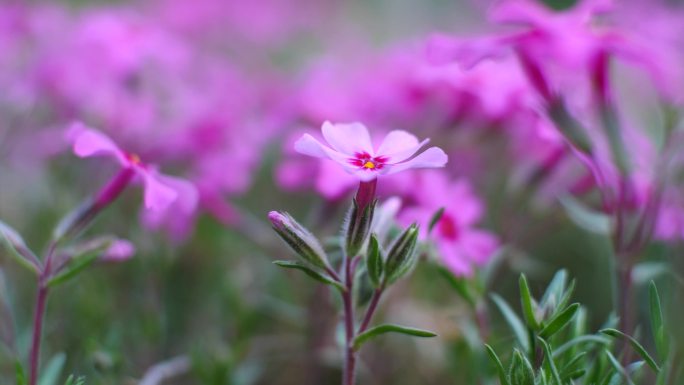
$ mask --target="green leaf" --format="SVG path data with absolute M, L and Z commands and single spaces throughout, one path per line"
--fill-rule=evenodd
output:
M 65 384 L 66 385 L 84 385 L 85 383 L 85 379 L 82 377 L 78 377 L 77 379 L 74 375 L 70 375 L 67 380 Z
M 660 299 L 657 288 L 653 280 L 649 285 L 649 294 L 650 314 L 653 336 L 659 356 L 662 358 L 666 355 L 666 347 L 667 343 L 665 336 L 663 317 Z
M 514 349 L 512 362 L 509 368 L 509 375 L 510 381 L 512 385 L 534 385 L 534 371 L 531 365 L 527 359 L 518 349 Z
M 560 309 L 566 307 L 570 301 L 575 289 L 576 281 L 572 280 L 560 299 L 560 300 L 556 306 L 556 309 Z
M 587 372 L 587 370 L 583 369 L 578 369 L 576 370 L 568 373 L 562 376 L 561 379 L 565 383 L 569 381 L 575 380 L 579 378 L 584 376 Z
M 565 343 L 554 350 L 554 357 L 559 357 L 567 351 L 573 347 L 585 343 L 590 343 L 588 342 L 604 345 L 608 344 L 610 341 L 604 337 L 595 335 L 582 335 L 571 340 Z
M 16 381 L 17 385 L 25 385 L 28 383 L 27 382 L 24 370 L 22 365 L 20 361 L 18 360 L 16 361 L 15 362 L 15 373 Z
M 641 344 L 637 340 L 630 336 L 618 330 L 614 329 L 604 329 L 599 332 L 614 338 L 619 338 L 628 341 L 632 347 L 640 356 L 656 373 L 660 371 L 660 368 L 653 358 L 652 358 Z
M 546 306 L 551 302 L 557 302 L 563 295 L 565 291 L 565 287 L 567 280 L 567 272 L 565 269 L 561 269 L 556 273 L 551 281 L 548 286 L 540 302 L 541 306 Z
M 485 344 L 485 348 L 490 358 L 494 363 L 496 367 L 499 377 L 501 385 L 511 385 L 504 368 L 498 356 L 489 344 Z
M 27 246 L 24 240 L 18 232 L 4 222 L 0 221 L 0 243 L 3 244 L 8 251 L 10 256 L 14 258 L 19 264 L 35 273 L 39 272 L 41 268 L 41 264 L 39 259 Z
M 436 211 L 431 218 L 428 229 L 428 233 L 429 235 L 442 217 L 446 208 L 442 207 Z
M 563 385 L 563 382 L 561 380 L 559 372 L 556 366 L 553 358 L 553 354 L 550 347 L 546 341 L 543 338 L 539 337 L 537 339 L 542 346 L 543 350 L 545 354 L 545 361 L 548 365 L 556 385 Z
M 560 372 L 561 378 L 563 381 L 571 377 L 571 373 L 573 373 L 580 369 L 583 362 L 581 361 L 587 354 L 586 350 L 579 353 L 568 362 L 563 368 Z M 554 359 L 559 356 L 554 353 Z
M 573 197 L 567 195 L 560 198 L 559 199 L 570 219 L 579 227 L 590 232 L 601 235 L 609 235 L 611 230 L 611 222 L 609 217 L 602 213 L 592 210 Z
M 57 385 L 60 376 L 63 368 L 66 361 L 66 355 L 63 353 L 58 353 L 50 360 L 42 371 L 38 384 L 41 385 Z
M 535 314 L 535 309 L 536 305 L 532 297 L 527 280 L 524 274 L 521 274 L 519 280 L 519 286 L 520 290 L 521 302 L 523 312 L 523 316 L 529 328 L 536 331 L 539 330 L 540 326 L 536 319 Z
M 384 264 L 384 259 L 381 252 L 379 242 L 375 234 L 371 234 L 368 249 L 368 253 L 366 261 L 366 266 L 369 278 L 373 284 L 376 288 L 380 287 L 382 281 L 382 277 Z
M 545 327 L 540 331 L 539 336 L 545 339 L 549 338 L 561 330 L 573 319 L 577 312 L 580 307 L 579 303 L 574 303 L 566 308 L 551 319 Z
M 626 370 L 623 368 L 619 362 L 610 351 L 606 349 L 607 350 L 604 350 L 605 355 L 607 356 L 610 363 L 618 374 L 630 385 L 634 385 L 634 384 Z M 612 379 L 611 381 L 611 385 L 613 383 Z
M 48 286 L 53 287 L 61 284 L 75 277 L 89 266 L 111 247 L 114 239 L 110 237 L 101 237 L 86 242 L 71 250 L 72 254 L 67 263 L 48 280 Z
M 358 351 L 364 343 L 383 334 L 390 333 L 398 333 L 416 337 L 428 338 L 437 336 L 438 335 L 430 331 L 391 324 L 384 324 L 372 328 L 356 336 L 353 341 L 353 349 Z
M 490 294 L 493 301 L 497 306 L 516 336 L 520 345 L 524 351 L 529 352 L 530 347 L 529 346 L 528 333 L 523 323 L 520 319 L 510 307 L 505 300 L 496 294 Z
M 346 288 L 340 283 L 324 275 L 308 266 L 299 263 L 294 261 L 274 261 L 273 263 L 278 266 L 285 268 L 299 270 L 303 272 L 312 278 L 316 280 L 325 284 L 333 286 L 341 292 L 345 292 Z

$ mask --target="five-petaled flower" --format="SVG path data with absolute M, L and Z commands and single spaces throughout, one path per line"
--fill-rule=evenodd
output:
M 134 176 L 138 176 L 144 184 L 144 203 L 146 208 L 153 211 L 162 211 L 172 205 L 180 205 L 185 210 L 194 211 L 197 204 L 198 194 L 193 184 L 185 180 L 161 174 L 155 166 L 143 163 L 139 156 L 122 150 L 112 139 L 100 132 L 87 127 L 81 123 L 73 123 L 68 132 L 68 138 L 72 143 L 74 152 L 78 157 L 107 156 L 116 159 L 123 169 L 123 176 L 125 180 L 124 185 Z
M 363 181 L 370 181 L 381 175 L 391 174 L 414 168 L 430 168 L 443 167 L 446 163 L 448 158 L 444 151 L 437 147 L 431 147 L 421 153 L 417 153 L 430 139 L 426 139 L 421 142 L 413 135 L 401 130 L 390 131 L 376 150 L 373 146 L 367 129 L 362 123 L 334 124 L 326 121 L 322 126 L 322 133 L 329 146 L 323 144 L 307 133 L 295 143 L 295 149 L 302 154 L 320 158 L 328 158 L 343 166 L 346 171 L 356 176 Z

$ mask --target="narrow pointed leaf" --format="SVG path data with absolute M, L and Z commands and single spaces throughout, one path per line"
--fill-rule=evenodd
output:
M 501 385 L 511 385 L 504 368 L 498 356 L 489 344 L 485 344 L 485 348 L 491 360 L 495 365 L 498 373 Z
M 445 209 L 446 208 L 442 207 L 434 213 L 430 220 L 428 230 L 428 234 L 431 233 L 434 228 L 443 216 Z
M 526 278 L 524 274 L 521 274 L 519 280 L 519 284 L 521 300 L 523 315 L 528 327 L 535 331 L 539 330 L 540 326 L 535 317 L 535 308 L 534 299 L 532 298 L 528 283 Z
M 576 303 L 569 306 L 558 314 L 548 322 L 548 324 L 540 331 L 539 336 L 545 339 L 549 338 L 564 328 L 573 319 L 577 312 L 580 307 L 579 303 Z
M 600 331 L 600 332 L 614 338 L 619 338 L 627 341 L 637 353 L 656 373 L 660 371 L 660 368 L 656 362 L 649 354 L 645 349 L 637 340 L 630 336 L 618 330 L 614 329 L 604 329 Z
M 8 251 L 10 256 L 14 258 L 20 265 L 36 273 L 41 270 L 41 263 L 37 256 L 29 249 L 24 240 L 18 232 L 4 222 L 0 221 L 0 244 L 4 245 Z
M 541 306 L 547 306 L 550 301 L 557 303 L 562 296 L 565 291 L 565 287 L 567 279 L 567 272 L 565 269 L 561 269 L 556 273 L 551 281 L 548 286 L 540 302 Z
M 493 301 L 497 306 L 514 333 L 520 345 L 524 351 L 528 352 L 530 348 L 529 347 L 528 333 L 523 323 L 520 319 L 510 307 L 505 300 L 496 294 L 492 294 L 491 297 Z
M 63 283 L 75 277 L 90 265 L 109 249 L 114 240 L 111 238 L 100 238 L 88 243 L 83 249 L 77 250 L 77 254 L 71 256 L 69 261 L 53 276 L 48 281 L 48 286 L 52 287 Z
M 384 261 L 378 240 L 375 234 L 371 234 L 366 262 L 366 266 L 369 278 L 375 287 L 377 288 L 381 285 L 384 263 Z
M 575 280 L 572 280 L 563 294 L 558 303 L 556 307 L 558 309 L 565 308 L 568 304 L 569 303 L 573 293 L 574 293 L 576 282 Z
M 590 232 L 601 235 L 606 235 L 610 234 L 611 225 L 610 218 L 606 215 L 600 212 L 592 210 L 576 199 L 569 196 L 564 196 L 559 199 L 570 219 L 579 227 Z
M 398 333 L 416 337 L 428 338 L 437 336 L 437 334 L 430 331 L 414 328 L 391 324 L 384 324 L 372 328 L 360 334 L 354 338 L 353 345 L 353 350 L 358 350 L 365 343 L 374 338 L 387 333 Z
M 16 381 L 17 385 L 26 385 L 27 381 L 23 367 L 19 361 L 18 359 L 15 363 L 15 373 Z
M 559 357 L 567 351 L 576 346 L 582 344 L 591 343 L 603 345 L 607 345 L 611 341 L 605 337 L 600 336 L 596 335 L 584 335 L 582 336 L 576 337 L 560 346 L 554 350 L 554 357 Z
M 63 369 L 64 365 L 66 361 L 66 355 L 63 353 L 59 353 L 51 358 L 51 359 L 42 371 L 38 385 L 58 385 L 58 381 Z
M 561 371 L 561 378 L 564 379 L 569 377 L 569 373 L 571 373 L 579 369 L 582 363 L 582 359 L 588 354 L 584 351 L 579 353 L 574 357 L 565 365 Z M 554 358 L 557 358 L 558 356 L 554 354 Z
M 629 375 L 612 353 L 608 350 L 604 350 L 605 355 L 608 357 L 608 360 L 618 374 L 630 385 L 634 385 L 634 384 Z M 613 383 L 612 381 L 609 383 Z
M 660 299 L 657 288 L 654 282 L 652 280 L 649 285 L 649 297 L 651 325 L 654 339 L 658 353 L 661 358 L 666 355 L 666 343 L 664 329 L 663 317 Z
M 346 291 L 346 288 L 340 283 L 330 278 L 325 276 L 321 273 L 315 270 L 308 266 L 299 263 L 294 261 L 274 261 L 273 263 L 278 266 L 285 268 L 299 270 L 303 272 L 312 278 L 322 283 L 333 286 L 341 292 Z
M 559 372 L 556 366 L 554 361 L 553 354 L 550 347 L 546 341 L 542 338 L 538 337 L 537 339 L 543 349 L 545 356 L 545 361 L 548 365 L 554 379 L 555 385 L 563 385 Z

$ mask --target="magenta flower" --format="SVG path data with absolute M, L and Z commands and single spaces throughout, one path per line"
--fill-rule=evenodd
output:
M 195 188 L 190 182 L 161 174 L 154 166 L 143 163 L 137 155 L 122 150 L 107 136 L 95 130 L 86 127 L 80 123 L 74 123 L 67 134 L 73 145 L 73 150 L 76 155 L 83 158 L 94 156 L 107 156 L 115 158 L 125 171 L 130 171 L 130 177 L 135 175 L 142 179 L 144 186 L 144 202 L 147 209 L 154 211 L 160 211 L 167 208 L 176 201 L 182 202 L 185 210 L 189 209 L 194 210 L 197 203 L 197 193 Z
M 491 232 L 478 228 L 477 224 L 484 216 L 485 205 L 477 196 L 467 181 L 463 179 L 453 181 L 448 178 L 445 173 L 435 171 L 419 174 L 413 184 L 410 200 L 417 204 L 404 210 L 400 216 L 401 223 L 421 223 L 421 237 L 426 238 L 430 237 L 434 242 L 443 264 L 454 274 L 458 276 L 472 276 L 476 267 L 484 266 L 494 255 L 499 246 L 499 239 Z M 436 211 L 441 208 L 445 209 L 442 216 L 431 233 L 427 233 L 427 225 Z
M 419 142 L 415 136 L 405 131 L 397 130 L 389 132 L 377 149 L 372 144 L 369 132 L 362 123 L 334 124 L 326 121 L 322 126 L 322 133 L 329 146 L 323 144 L 307 133 L 295 143 L 295 149 L 300 153 L 314 157 L 331 159 L 342 166 L 344 170 L 366 182 L 376 179 L 380 175 L 387 175 L 415 168 L 430 168 L 443 167 L 449 158 L 439 147 L 432 147 L 420 153 L 419 151 L 430 139 Z

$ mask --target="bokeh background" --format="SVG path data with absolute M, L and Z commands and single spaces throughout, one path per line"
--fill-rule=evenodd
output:
M 584 176 L 578 162 L 562 151 L 558 140 L 541 135 L 530 99 L 531 89 L 511 67 L 494 65 L 470 71 L 430 64 L 426 52 L 427 39 L 436 32 L 468 37 L 495 30 L 485 18 L 491 4 L 485 1 L 407 0 L 293 0 L 4 1 L 0 5 L 0 219 L 18 229 L 36 251 L 45 246 L 58 219 L 100 188 L 117 170 L 106 160 L 80 160 L 72 154 L 63 133 L 75 119 L 104 131 L 123 146 L 170 174 L 186 177 L 200 189 L 199 210 L 156 218 L 142 212 L 139 188 L 131 189 L 99 218 L 89 234 L 107 233 L 128 239 L 136 246 L 135 257 L 121 263 L 100 263 L 51 294 L 45 331 L 44 363 L 64 353 L 64 372 L 86 376 L 88 384 L 135 384 L 152 365 L 179 356 L 191 357 L 192 369 L 169 384 L 337 384 L 340 369 L 337 297 L 304 277 L 279 270 L 271 261 L 293 257 L 271 230 L 265 214 L 272 209 L 287 210 L 333 245 L 355 186 L 345 175 L 293 153 L 292 142 L 304 132 L 317 132 L 322 121 L 363 121 L 377 137 L 391 129 L 405 129 L 446 150 L 451 159 L 445 171 L 402 175 L 381 181 L 380 198 L 398 195 L 409 205 L 422 205 L 420 197 L 436 193 L 437 206 L 451 206 L 455 214 L 476 206 L 480 212 L 467 227 L 495 236 L 497 247 L 478 268 L 465 274 L 480 283 L 485 296 L 494 291 L 517 305 L 517 275 L 525 271 L 536 294 L 560 267 L 577 280 L 575 300 L 586 305 L 591 326 L 598 328 L 615 308 L 614 263 L 609 239 L 577 226 L 557 198 L 580 183 Z M 478 341 L 473 311 L 440 271 L 439 252 L 427 246 L 422 264 L 384 300 L 379 317 L 436 331 L 441 337 L 423 341 L 386 336 L 362 353 L 361 374 L 366 384 L 484 384 L 481 375 L 491 370 Z M 0 316 L 13 325 L 16 346 L 0 348 L 0 383 L 13 382 L 15 355 L 27 356 L 35 286 L 32 277 L 3 256 L 0 295 L 6 304 Z M 648 248 L 636 273 L 637 307 L 643 302 L 643 285 L 653 278 L 671 286 L 667 272 L 681 273 L 681 235 L 664 234 Z M 676 2 L 657 2 L 662 17 L 643 29 L 660 34 L 680 56 L 684 51 L 684 9 Z M 652 101 L 658 91 L 640 85 L 627 69 L 623 78 L 629 102 L 645 110 L 640 121 L 656 122 L 660 119 Z M 513 340 L 496 310 L 490 308 L 492 341 L 503 346 Z M 541 165 L 559 151 L 562 165 L 536 179 Z M 573 5 L 572 0 L 556 0 L 547 4 L 560 11 Z M 591 191 L 580 198 L 596 203 Z

